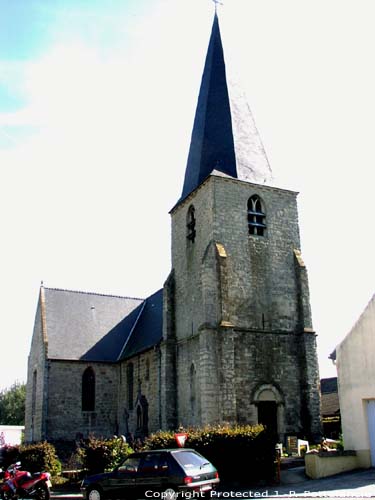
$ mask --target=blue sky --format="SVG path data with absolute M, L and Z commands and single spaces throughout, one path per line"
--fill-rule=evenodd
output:
M 0 208 L 2 215 L 2 253 L 0 262 L 2 317 L 2 337 L 16 343 L 18 355 L 2 361 L 0 387 L 10 386 L 16 379 L 24 381 L 40 282 L 44 280 L 46 286 L 140 297 L 145 297 L 161 287 L 170 270 L 170 221 L 168 212 L 180 195 L 201 74 L 215 7 L 210 0 L 59 0 L 0 0 Z M 308 265 L 314 326 L 317 332 L 322 377 L 336 373 L 327 358 L 338 342 L 344 338 L 375 291 L 373 220 L 375 77 L 372 61 L 375 38 L 373 27 L 373 0 L 267 0 L 227 0 L 219 8 L 224 47 L 228 63 L 244 88 L 278 185 L 298 191 L 303 258 Z

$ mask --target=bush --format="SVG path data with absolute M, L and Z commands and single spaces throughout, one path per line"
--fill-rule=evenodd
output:
M 19 460 L 20 452 L 20 446 L 18 445 L 13 446 L 7 445 L 2 448 L 2 467 L 5 469 Z
M 61 464 L 57 458 L 54 446 L 46 442 L 39 442 L 41 443 L 17 446 L 8 446 L 3 448 L 3 465 L 5 468 L 14 463 L 20 461 L 22 465 L 22 469 L 32 472 L 45 471 L 49 472 L 53 475 L 58 475 L 61 471 Z
M 57 457 L 55 449 L 53 445 L 47 442 L 40 442 L 40 443 L 25 445 L 20 447 L 20 460 L 22 464 L 22 467 L 30 472 L 47 471 L 54 475 L 61 473 L 61 464 Z
M 261 425 L 252 426 L 248 425 L 232 427 L 228 425 L 220 426 L 208 426 L 202 429 L 191 429 L 186 431 L 188 435 L 186 447 L 194 449 L 206 457 L 218 469 L 220 477 L 224 480 L 251 483 L 256 483 L 263 479 L 269 481 L 274 478 L 275 440 Z M 172 448 L 177 447 L 173 431 L 161 431 L 149 437 L 145 442 L 144 449 Z
M 121 463 L 133 450 L 128 444 L 117 438 L 107 439 L 102 439 L 91 437 L 83 443 L 78 452 L 83 468 L 88 470 L 89 474 L 93 474 L 111 470 Z

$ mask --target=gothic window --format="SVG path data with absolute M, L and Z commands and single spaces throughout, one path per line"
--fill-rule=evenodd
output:
M 148 358 L 146 360 L 146 367 L 145 380 L 148 381 L 149 381 L 150 377 L 150 362 Z
M 35 416 L 36 406 L 36 397 L 37 379 L 37 370 L 34 370 L 33 374 L 32 389 L 32 418 L 33 420 Z
M 193 417 L 194 417 L 196 410 L 196 372 L 195 368 L 194 363 L 192 363 L 190 369 L 190 394 L 191 412 Z
M 82 411 L 95 411 L 95 375 L 94 370 L 89 366 L 84 372 L 82 378 Z
M 266 215 L 264 212 L 260 198 L 256 195 L 254 195 L 248 199 L 248 222 L 249 234 L 253 235 L 264 236 L 265 231 L 266 227 L 265 220 Z
M 137 408 L 137 430 L 140 430 L 142 427 L 142 409 L 140 405 L 138 405 Z
M 193 205 L 191 205 L 188 210 L 187 217 L 187 239 L 193 243 L 194 243 L 196 235 L 196 228 L 195 230 L 196 224 L 195 213 L 195 209 Z
M 128 408 L 129 410 L 133 410 L 134 404 L 134 367 L 132 363 L 129 363 L 127 367 L 127 392 Z

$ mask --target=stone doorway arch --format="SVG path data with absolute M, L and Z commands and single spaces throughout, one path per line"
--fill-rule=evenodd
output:
M 275 386 L 271 384 L 262 384 L 256 388 L 253 394 L 252 403 L 257 407 L 257 423 L 260 423 L 264 425 L 272 432 L 277 434 L 279 442 L 283 442 L 285 435 L 285 420 L 284 413 L 285 403 L 284 398 L 280 390 Z

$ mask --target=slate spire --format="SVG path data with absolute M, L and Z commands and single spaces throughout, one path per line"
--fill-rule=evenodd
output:
M 257 183 L 271 183 L 272 173 L 267 158 L 248 105 L 236 86 L 228 82 L 217 12 L 215 14 L 201 83 L 192 134 L 181 201 L 195 189 L 215 170 L 232 177 Z

